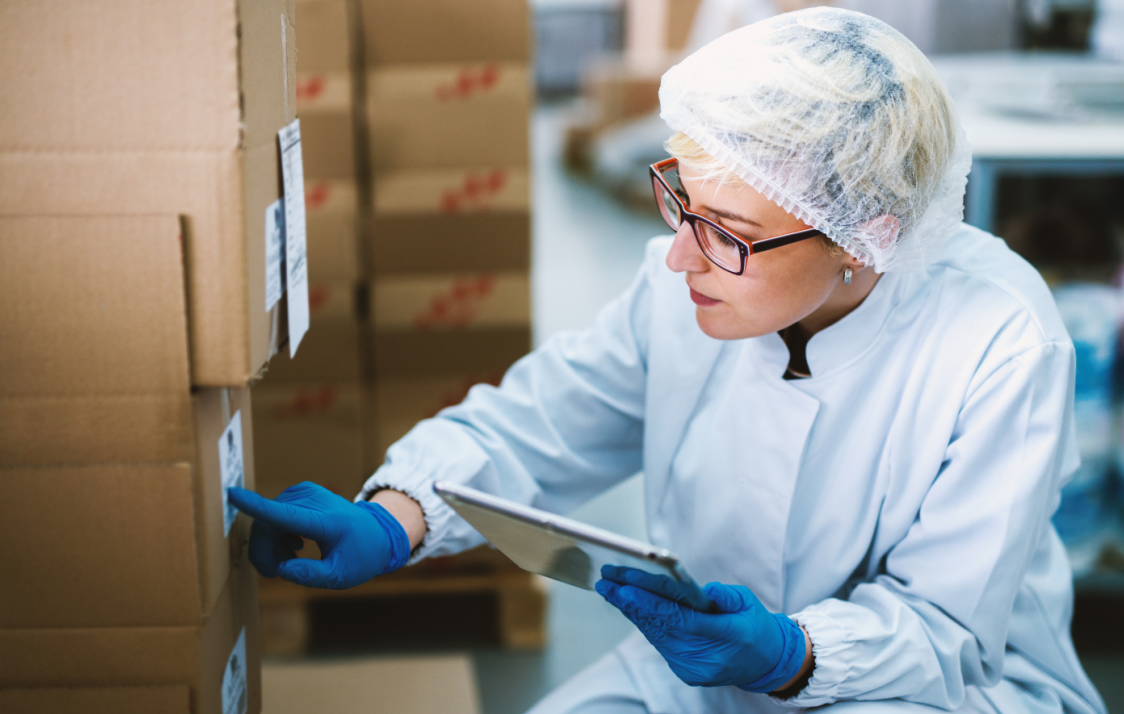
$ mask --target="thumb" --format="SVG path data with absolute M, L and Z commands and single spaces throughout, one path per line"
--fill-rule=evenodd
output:
M 739 585 L 729 585 L 717 582 L 712 582 L 705 586 L 704 591 L 714 604 L 720 613 L 736 613 L 748 610 L 755 606 L 760 606 L 759 600 L 747 587 Z
M 278 567 L 277 573 L 281 578 L 310 588 L 333 589 L 339 589 L 340 577 L 330 561 L 299 558 L 283 561 Z

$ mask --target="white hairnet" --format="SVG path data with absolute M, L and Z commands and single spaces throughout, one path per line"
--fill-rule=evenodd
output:
M 672 129 L 684 133 L 734 175 L 880 272 L 910 272 L 920 270 L 938 256 L 947 238 L 962 219 L 964 191 L 972 153 L 949 96 L 926 57 L 902 35 L 884 23 L 861 13 L 821 7 L 781 15 L 728 33 L 686 58 L 663 76 L 660 90 L 661 116 Z

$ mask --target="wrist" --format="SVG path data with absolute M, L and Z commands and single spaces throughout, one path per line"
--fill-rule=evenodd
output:
M 369 502 L 379 504 L 396 519 L 406 533 L 411 552 L 421 544 L 427 532 L 427 527 L 423 510 L 418 502 L 404 493 L 390 488 L 384 488 L 375 492 L 368 498 Z
M 387 562 L 380 574 L 386 574 L 397 570 L 404 566 L 409 560 L 411 549 L 407 533 L 399 521 L 384 507 L 380 503 L 364 502 L 356 504 L 373 517 L 385 533 L 390 552 Z
M 803 635 L 804 643 L 804 658 L 800 669 L 795 676 L 770 694 L 781 699 L 788 699 L 794 697 L 807 686 L 815 667 L 815 663 L 812 643 L 806 629 L 800 624 L 800 630 Z

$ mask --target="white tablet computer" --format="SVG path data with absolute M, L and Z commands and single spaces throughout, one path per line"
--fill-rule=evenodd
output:
M 602 565 L 626 566 L 667 577 L 676 582 L 686 604 L 698 610 L 709 611 L 714 607 L 696 582 L 690 577 L 674 555 L 667 550 L 570 519 L 463 486 L 447 482 L 436 482 L 433 490 L 481 534 L 521 568 L 588 590 L 600 579 Z

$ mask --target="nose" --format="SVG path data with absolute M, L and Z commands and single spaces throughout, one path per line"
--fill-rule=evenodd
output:
M 679 227 L 674 237 L 673 243 L 666 259 L 666 264 L 671 271 L 677 273 L 684 272 L 699 273 L 707 271 L 710 265 L 708 259 L 704 256 L 699 247 L 693 230 L 685 220 Z

